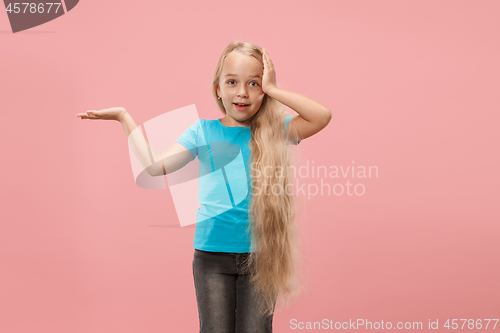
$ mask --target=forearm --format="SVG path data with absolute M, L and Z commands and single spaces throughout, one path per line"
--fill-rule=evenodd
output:
M 329 108 L 317 101 L 311 98 L 304 95 L 283 89 L 276 86 L 268 90 L 267 93 L 268 95 L 294 110 L 303 118 L 308 121 L 315 121 L 320 120 L 327 119 L 331 118 L 331 112 Z
M 119 120 L 124 130 L 128 140 L 128 143 L 131 147 L 135 155 L 145 170 L 151 175 L 156 175 L 163 174 L 162 170 L 163 168 L 163 162 L 157 158 L 158 154 L 144 137 L 141 130 L 136 128 L 138 127 L 129 113 L 125 112 L 120 116 Z

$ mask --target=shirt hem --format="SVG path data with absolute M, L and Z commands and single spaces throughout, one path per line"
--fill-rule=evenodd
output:
M 249 247 L 243 248 L 232 248 L 216 246 L 202 246 L 195 244 L 194 243 L 193 248 L 198 250 L 212 252 L 217 252 L 238 253 L 247 253 L 251 252 Z

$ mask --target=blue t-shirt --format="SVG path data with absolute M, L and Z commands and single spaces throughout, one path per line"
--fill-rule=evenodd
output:
M 176 140 L 193 154 L 193 161 L 198 155 L 199 163 L 199 192 L 198 199 L 200 206 L 197 212 L 195 235 L 193 245 L 195 249 L 206 251 L 217 252 L 246 253 L 256 250 L 251 247 L 248 215 L 250 191 L 250 170 L 251 152 L 249 146 L 251 135 L 250 126 L 244 127 L 228 127 L 222 124 L 219 119 L 213 120 L 200 119 L 191 126 Z M 286 116 L 285 121 L 285 129 L 293 116 Z M 292 144 L 299 144 L 300 140 Z

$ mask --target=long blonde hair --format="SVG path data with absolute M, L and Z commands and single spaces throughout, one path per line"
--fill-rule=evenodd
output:
M 289 139 L 285 130 L 284 119 L 286 115 L 284 105 L 275 99 L 266 94 L 259 110 L 250 120 L 251 139 L 249 144 L 251 152 L 251 193 L 249 205 L 249 229 L 252 245 L 255 251 L 250 253 L 246 262 L 246 267 L 250 273 L 250 281 L 260 295 L 260 312 L 269 315 L 275 312 L 275 306 L 281 300 L 284 305 L 288 305 L 292 299 L 297 298 L 302 288 L 301 275 L 300 237 L 295 224 L 296 216 L 296 205 L 293 194 L 290 190 L 292 175 L 289 170 L 293 160 Z M 226 114 L 222 101 L 218 99 L 217 90 L 224 60 L 231 52 L 236 51 L 256 58 L 263 66 L 262 57 L 262 49 L 253 43 L 241 41 L 233 41 L 226 47 L 218 61 L 212 84 L 212 91 L 215 101 L 222 112 Z

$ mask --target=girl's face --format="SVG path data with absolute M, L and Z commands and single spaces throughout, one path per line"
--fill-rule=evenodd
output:
M 221 121 L 227 126 L 248 126 L 248 120 L 258 112 L 262 103 L 265 94 L 264 93 L 261 86 L 262 82 L 263 67 L 258 60 L 251 56 L 236 51 L 231 53 L 225 58 L 217 90 L 218 96 L 221 97 L 226 113 L 225 117 Z M 247 106 L 240 107 L 234 104 L 246 104 Z

